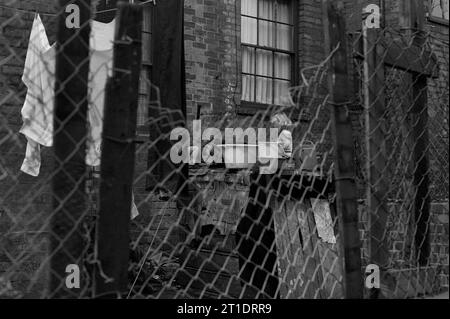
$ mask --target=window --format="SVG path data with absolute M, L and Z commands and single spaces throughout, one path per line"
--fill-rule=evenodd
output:
M 435 21 L 447 23 L 446 24 L 450 23 L 449 22 L 449 0 L 429 0 L 429 6 L 428 15 L 430 19 Z
M 296 57 L 295 36 L 296 32 L 295 19 L 295 1 L 291 0 L 242 0 L 241 7 L 241 36 L 242 58 L 242 102 L 257 105 L 288 105 L 289 88 L 295 84 L 294 77 L 294 69 Z
M 145 5 L 143 11 L 142 47 L 142 65 L 140 79 L 139 97 L 137 115 L 137 133 L 141 135 L 148 135 L 148 110 L 150 102 L 150 86 L 152 66 L 152 52 L 151 48 L 152 38 L 153 5 Z

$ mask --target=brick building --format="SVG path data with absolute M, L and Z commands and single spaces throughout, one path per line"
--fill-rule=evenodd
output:
M 261 0 L 261 8 L 253 6 L 250 0 L 185 0 L 184 22 L 188 124 L 199 114 L 204 127 L 253 126 L 255 115 L 269 105 L 283 105 L 283 101 L 276 98 L 286 93 L 287 87 L 302 85 L 300 70 L 319 64 L 326 58 L 324 43 L 323 7 L 321 0 Z M 18 172 L 25 152 L 25 139 L 18 132 L 22 124 L 20 111 L 26 91 L 21 79 L 31 25 L 35 11 L 40 12 L 51 41 L 55 40 L 55 9 L 43 0 L 9 1 L 0 0 L 0 233 L 8 233 L 8 238 L 1 238 L 0 259 L 0 272 L 16 272 L 11 279 L 14 289 L 40 297 L 46 284 L 46 264 L 42 262 L 47 251 L 48 237 L 45 224 L 52 211 L 52 199 L 50 187 L 53 159 L 51 149 L 43 149 L 41 174 L 37 179 Z M 433 138 L 431 157 L 433 193 L 431 231 L 431 263 L 439 266 L 439 289 L 448 287 L 448 30 L 448 0 L 447 7 L 429 12 L 426 28 L 435 42 L 440 68 L 439 78 L 430 80 L 429 102 L 430 134 Z M 142 143 L 137 152 L 135 194 L 141 216 L 132 222 L 132 236 L 146 247 L 149 243 L 165 252 L 173 250 L 181 242 L 176 226 L 180 215 L 174 202 L 162 200 L 146 191 L 145 178 L 147 167 L 147 144 Z M 225 243 L 217 254 L 230 257 L 223 267 L 223 280 L 225 287 L 231 275 L 237 273 L 237 256 L 233 255 L 233 220 L 239 216 L 241 201 L 248 193 L 248 184 L 233 179 L 230 198 L 221 199 L 220 204 L 228 208 L 229 229 L 224 229 L 221 235 Z M 138 137 L 144 141 L 148 138 L 146 123 L 146 107 L 151 99 L 147 83 L 150 78 L 152 63 L 151 54 L 151 4 L 144 9 L 142 82 L 138 123 Z M 306 108 L 299 119 L 302 127 L 310 127 L 311 140 L 320 141 L 319 150 L 330 154 L 331 140 L 327 126 L 331 118 L 325 109 Z M 398 24 L 399 1 L 372 1 L 356 0 L 346 2 L 348 33 L 360 32 L 362 8 L 371 2 L 384 3 L 385 23 L 393 28 Z M 363 129 L 361 125 L 362 105 L 355 103 L 351 110 L 354 123 L 356 145 L 363 148 Z M 327 94 L 324 81 L 315 96 L 303 96 L 305 105 L 314 105 L 313 99 L 321 100 Z M 399 238 L 396 245 L 401 245 L 408 240 L 404 226 L 393 224 Z M 205 282 L 214 277 L 207 273 L 201 275 L 191 269 L 186 272 L 202 278 Z M 364 202 L 361 197 L 361 233 L 364 240 Z M 447 108 L 442 108 L 442 99 L 446 99 Z M 440 96 L 441 90 L 446 90 L 447 96 Z M 427 8 L 436 1 L 426 1 Z M 401 247 L 391 252 L 402 251 Z

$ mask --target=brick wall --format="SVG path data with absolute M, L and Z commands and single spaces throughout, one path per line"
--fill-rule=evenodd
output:
M 431 246 L 430 265 L 433 266 L 438 267 L 437 278 L 439 287 L 443 290 L 449 290 L 449 206 L 448 201 L 443 203 L 432 203 L 432 213 L 430 225 L 430 240 Z
M 389 264 L 388 268 L 391 282 L 390 287 L 391 291 L 396 298 L 414 297 L 418 294 L 435 294 L 443 291 L 448 290 L 449 266 L 449 234 L 448 213 L 449 211 L 448 202 L 433 202 L 431 206 L 429 230 L 429 239 L 431 251 L 429 261 L 426 267 L 417 268 L 414 240 L 414 219 L 410 217 L 410 211 L 405 203 L 391 203 L 388 205 L 390 213 L 387 225 L 387 248 L 389 252 Z M 362 200 L 359 206 L 360 234 L 362 242 L 362 252 L 363 265 L 369 264 L 368 247 L 368 218 L 367 209 Z
M 228 0 L 211 1 L 205 0 L 186 0 L 185 5 L 185 35 L 187 94 L 188 117 L 193 120 L 197 105 L 202 104 L 202 119 L 206 125 L 219 119 L 226 113 L 234 111 L 232 98 L 228 97 L 230 92 L 237 89 L 240 79 L 236 76 L 239 63 L 236 48 L 236 44 L 240 35 L 240 18 L 236 9 L 240 10 L 239 2 Z
M 437 269 L 432 280 L 435 285 L 434 289 L 448 289 L 448 195 L 449 188 L 447 175 L 449 158 L 448 152 L 448 133 L 448 71 L 449 67 L 448 58 L 448 42 L 449 26 L 427 20 L 425 27 L 430 47 L 438 60 L 438 77 L 428 80 L 428 105 L 430 146 L 429 150 L 430 162 L 430 190 L 432 201 L 431 210 L 430 237 L 431 253 L 429 264 L 432 268 Z M 401 203 L 393 203 L 389 205 L 391 214 L 388 223 L 389 251 L 393 269 L 409 269 L 415 267 L 413 242 L 414 234 L 414 221 L 411 217 L 411 207 L 405 190 L 405 197 Z M 361 105 L 354 105 L 351 114 L 355 132 L 354 136 L 358 159 L 356 165 L 359 184 L 361 201 L 360 210 L 360 229 L 363 246 L 363 258 L 367 263 L 367 247 L 368 243 L 367 222 L 367 211 L 364 205 L 364 160 L 365 146 L 363 125 L 364 121 Z M 365 6 L 372 3 L 379 5 L 379 1 L 357 0 L 359 1 L 346 1 L 347 27 L 350 32 L 357 33 L 361 31 L 362 18 L 361 13 Z M 388 29 L 399 28 L 399 1 L 385 1 L 385 24 Z M 403 100 L 411 98 L 408 92 L 407 83 L 397 83 L 391 82 L 387 89 L 387 94 L 391 94 L 391 99 L 399 99 L 398 103 L 393 105 L 401 105 L 400 98 L 406 107 L 410 107 Z M 410 185 L 413 180 L 405 175 L 401 178 L 405 184 Z M 392 74 L 397 71 L 388 70 L 386 74 Z M 351 74 L 356 75 L 355 69 L 351 69 Z M 396 282 L 402 282 L 400 274 Z M 401 185 L 396 182 L 391 185 Z M 396 111 L 388 110 L 394 114 Z M 420 292 L 419 287 L 414 287 Z M 410 296 L 413 292 L 407 292 Z
M 0 118 L 0 165 L 9 175 L 0 181 L 0 231 L 9 230 L 12 236 L 6 241 L 8 254 L 0 253 L 0 274 L 23 251 L 31 251 L 29 262 L 23 263 L 23 269 L 17 269 L 21 277 L 14 279 L 14 284 L 20 291 L 31 279 L 22 277 L 39 269 L 46 243 L 44 224 L 52 209 L 49 178 L 52 170 L 51 150 L 43 148 L 43 165 L 40 177 L 33 178 L 19 172 L 25 149 L 25 138 L 17 133 L 22 123 L 20 111 L 26 89 L 20 81 L 33 15 L 0 8 Z M 240 0 L 185 0 L 185 34 L 188 122 L 194 118 L 197 106 L 201 105 L 201 116 L 204 126 L 247 126 L 251 117 L 241 114 L 239 109 L 241 84 L 240 69 Z M 180 218 L 175 203 L 162 201 L 145 191 L 145 171 L 147 167 L 147 148 L 142 144 L 137 152 L 135 195 L 141 215 L 133 222 L 132 235 L 146 244 L 150 243 L 165 250 L 171 250 L 178 243 L 178 235 L 173 225 Z M 320 0 L 300 1 L 298 8 L 299 31 L 298 38 L 299 70 L 319 63 L 325 58 L 323 42 L 322 5 Z M 443 130 L 442 120 L 448 125 L 448 114 L 442 114 L 442 110 L 434 110 L 430 103 L 430 121 L 440 124 L 431 126 L 431 136 L 437 136 L 432 153 L 439 157 L 431 158 L 434 175 L 442 184 L 448 195 L 448 178 L 441 176 L 448 173 L 448 130 Z M 447 260 L 447 266 L 439 279 L 448 283 L 448 197 L 442 192 L 435 198 L 445 205 L 436 213 L 433 205 L 433 216 L 447 216 L 447 224 L 443 223 L 441 217 L 433 217 L 433 229 L 437 231 L 432 240 L 433 260 Z M 361 23 L 360 13 L 364 5 L 371 1 L 346 1 L 349 31 L 359 30 Z M 54 11 L 45 0 L 26 0 L 7 3 L 20 8 L 48 12 Z M 441 78 L 431 83 L 431 92 L 436 92 L 449 83 L 442 80 L 448 75 L 448 45 L 439 55 L 440 62 L 447 67 L 440 70 Z M 319 140 L 330 118 L 326 108 L 316 120 L 313 130 L 312 139 Z M 448 26 L 430 23 L 426 26 L 439 41 L 448 41 Z M 55 37 L 55 22 L 52 17 L 43 15 L 43 20 L 52 42 Z M 387 1 L 388 21 L 394 23 L 398 7 L 397 2 Z M 357 106 L 353 112 L 355 131 L 361 132 L 360 110 Z M 330 140 L 327 134 L 322 147 L 324 151 L 330 149 Z M 318 101 L 327 93 L 323 84 L 318 93 Z M 33 291 L 42 293 L 39 283 Z M 313 108 L 306 111 L 312 114 L 316 112 Z M 307 126 L 311 123 L 306 119 L 303 123 Z M 306 96 L 304 106 L 311 97 Z M 442 186 L 434 186 L 438 191 Z
M 46 275 L 46 255 L 48 239 L 45 225 L 52 209 L 49 177 L 52 170 L 52 159 L 51 150 L 43 147 L 42 158 L 41 177 L 37 179 L 29 176 L 19 171 L 25 152 L 26 139 L 18 132 L 22 124 L 20 111 L 26 91 L 25 87 L 21 81 L 29 34 L 34 16 L 32 13 L 18 13 L 12 10 L 0 8 L 0 75 L 0 151 L 0 165 L 8 174 L 0 180 L 0 231 L 2 235 L 0 257 L 0 274 L 7 269 L 14 272 L 14 276 L 10 278 L 14 289 L 23 292 L 28 291 L 32 293 L 27 296 L 36 297 L 41 296 L 45 291 Z M 52 13 L 54 8 L 45 1 L 9 1 L 8 4 L 27 10 L 37 10 L 43 13 Z M 43 14 L 42 18 L 51 41 L 55 41 L 55 22 L 53 17 Z M 5 1 L 0 1 L 1 5 L 5 5 Z M 3 237 L 8 232 L 8 238 Z
M 430 237 L 431 253 L 429 262 L 431 266 L 438 267 L 437 278 L 439 287 L 443 290 L 448 290 L 449 284 L 449 226 L 448 222 L 449 214 L 449 206 L 448 202 L 449 186 L 448 174 L 449 168 L 449 152 L 448 148 L 449 138 L 449 114 L 448 109 L 449 99 L 449 25 L 444 25 L 428 20 L 425 31 L 430 34 L 430 45 L 437 58 L 438 64 L 438 77 L 434 79 L 429 79 L 428 84 L 429 88 L 428 93 L 428 105 L 430 148 L 429 150 L 430 158 L 431 181 L 430 190 L 433 202 L 431 208 Z

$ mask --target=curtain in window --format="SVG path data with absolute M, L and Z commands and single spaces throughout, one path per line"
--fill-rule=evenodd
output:
M 266 104 L 272 104 L 281 105 L 286 104 L 286 96 L 289 92 L 289 88 L 291 84 L 291 55 L 282 53 L 275 53 L 271 50 L 264 50 L 265 47 L 288 51 L 292 51 L 293 30 L 292 26 L 286 24 L 292 24 L 291 0 L 276 1 L 272 0 L 243 0 L 241 9 L 243 17 L 241 22 L 241 40 L 243 44 L 242 51 L 242 71 L 244 74 L 242 80 L 242 100 Z M 245 46 L 245 44 L 256 45 L 262 48 L 256 49 L 252 47 Z M 256 17 L 258 17 L 266 20 L 257 20 Z M 282 78 L 283 80 L 273 79 L 275 78 Z M 285 24 L 276 23 L 281 22 Z
M 274 87 L 274 105 L 285 105 L 289 104 L 289 88 L 291 85 L 291 56 L 283 53 L 275 53 L 275 77 L 283 79 L 284 80 L 275 80 Z M 292 13 L 291 0 L 277 0 L 277 21 L 286 24 L 277 24 L 277 48 L 288 51 L 293 51 L 293 29 Z M 292 25 L 285 25 L 290 24 Z
M 289 89 L 291 85 L 291 57 L 287 54 L 279 53 L 275 53 L 275 77 L 284 79 L 282 80 L 275 80 L 274 87 L 274 105 L 286 105 L 290 103 L 288 98 L 289 94 Z
M 242 0 L 241 5 L 241 11 L 242 15 L 247 15 L 255 18 L 242 17 L 241 22 L 241 42 L 243 43 L 257 45 L 257 18 L 256 20 L 257 12 L 257 0 Z M 246 73 L 255 74 L 255 50 L 252 48 L 244 46 L 242 52 L 242 72 Z M 243 75 L 242 84 L 242 99 L 246 101 L 255 101 L 255 78 L 251 75 Z

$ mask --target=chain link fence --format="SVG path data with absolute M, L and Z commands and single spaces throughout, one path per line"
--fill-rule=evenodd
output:
M 128 297 L 142 297 L 151 292 L 151 296 L 157 298 L 178 297 L 199 298 L 343 298 L 341 260 L 339 256 L 339 237 L 337 233 L 335 201 L 332 169 L 331 122 L 327 109 L 326 79 L 327 59 L 322 64 L 302 70 L 303 84 L 290 90 L 297 107 L 287 107 L 284 112 L 293 122 L 283 126 L 292 133 L 295 142 L 292 152 L 293 158 L 278 161 L 278 169 L 271 174 L 261 174 L 257 165 L 222 163 L 190 165 L 188 178 L 184 179 L 176 194 L 183 200 L 166 200 L 175 196 L 165 187 L 170 179 L 182 175 L 181 168 L 174 167 L 168 152 L 159 155 L 147 170 L 135 178 L 135 186 L 139 187 L 148 174 L 157 176 L 160 160 L 173 167 L 173 172 L 167 174 L 164 180 L 147 188 L 149 194 L 137 203 L 138 208 L 150 205 L 152 214 L 132 222 L 134 267 L 132 283 Z M 246 118 L 234 120 L 232 128 L 270 128 L 268 121 L 272 114 L 281 114 L 269 109 Z M 223 145 L 223 152 L 251 152 L 256 145 L 248 144 L 244 146 L 237 142 L 235 146 Z M 229 118 L 214 124 L 224 131 L 229 125 Z M 139 147 L 153 151 L 155 141 L 149 141 Z M 242 137 L 242 130 L 234 139 Z M 182 189 L 187 189 L 187 193 L 181 195 Z M 206 140 L 201 147 L 206 148 Z
M 355 122 L 355 135 L 359 166 L 359 183 L 365 192 L 361 197 L 362 255 L 364 265 L 372 263 L 378 264 L 384 273 L 382 290 L 387 298 L 403 298 L 436 293 L 448 288 L 448 246 L 446 242 L 449 227 L 439 219 L 446 212 L 440 209 L 442 203 L 448 202 L 448 150 L 444 145 L 448 145 L 448 44 L 428 33 L 410 33 L 389 28 L 378 30 L 366 30 L 351 36 L 352 50 L 357 91 L 357 100 L 362 109 L 354 112 Z
M 329 90 L 329 78 L 338 47 L 333 47 L 322 63 L 300 69 L 299 86 L 290 88 L 283 107 L 272 107 L 244 116 L 227 115 L 211 124 L 221 135 L 206 133 L 196 137 L 199 122 L 185 123 L 185 112 L 165 106 L 166 88 L 155 86 L 157 79 L 150 79 L 129 62 L 131 53 L 138 63 L 141 37 L 133 31 L 141 27 L 138 17 L 148 3 L 137 9 L 123 9 L 121 18 L 115 21 L 130 38 L 116 38 L 111 47 L 96 37 L 96 32 L 112 36 L 115 25 L 108 23 L 89 24 L 90 6 L 82 7 L 81 30 L 91 27 L 90 38 L 83 31 L 67 34 L 66 42 L 51 46 L 58 36 L 57 8 L 41 13 L 41 23 L 33 9 L 39 5 L 34 2 L 2 1 L 0 10 L 0 298 L 101 297 L 104 292 L 123 298 L 238 298 L 325 299 L 346 298 L 345 250 L 340 222 L 336 174 L 336 152 L 334 140 L 347 137 L 336 135 L 330 110 L 334 107 Z M 403 298 L 435 293 L 448 286 L 448 246 L 442 241 L 449 229 L 438 219 L 449 212 L 434 212 L 433 204 L 448 201 L 448 45 L 428 36 L 418 51 L 412 51 L 417 44 L 403 33 L 387 29 L 348 34 L 349 86 L 354 87 L 352 101 L 347 105 L 352 124 L 353 163 L 358 194 L 351 194 L 358 202 L 362 268 L 360 286 L 363 291 L 365 265 L 378 264 L 381 270 L 381 295 L 387 298 Z M 267 144 L 265 139 L 252 140 L 252 133 L 264 128 L 268 139 L 271 127 L 279 129 L 272 142 L 285 156 L 259 156 L 266 161 L 223 161 L 228 155 L 245 154 L 244 159 L 256 158 Z M 187 127 L 195 147 L 182 146 L 186 163 L 174 164 L 171 134 L 176 127 Z M 51 138 L 47 144 L 35 140 L 23 130 L 30 123 L 44 124 L 31 133 Z M 76 265 L 80 270 L 80 288 L 70 289 L 76 274 L 67 265 Z M 240 128 L 231 141 L 225 140 L 226 128 Z M 46 49 L 31 44 L 42 44 L 43 35 L 50 40 Z M 136 28 L 126 27 L 127 11 Z M 23 114 L 27 103 L 33 106 L 34 112 Z M 34 54 L 36 60 L 27 70 L 27 60 Z M 270 163 L 276 163 L 276 169 L 262 173 Z M 292 148 L 284 141 L 283 136 L 292 136 Z M 150 127 L 149 134 L 136 134 L 143 127 Z M 210 161 L 210 157 L 221 153 L 219 163 Z M 120 104 L 132 110 L 114 113 L 112 109 L 121 110 Z M 24 157 L 35 164 L 24 167 Z M 76 63 L 72 55 L 85 57 Z

